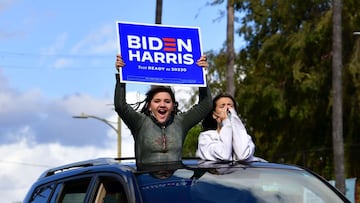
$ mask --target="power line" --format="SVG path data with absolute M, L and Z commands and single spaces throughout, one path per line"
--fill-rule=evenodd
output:
M 91 54 L 83 54 L 85 55 L 79 54 L 56 54 L 38 53 L 20 52 L 14 52 L 0 51 L 0 57 L 7 57 L 5 56 L 12 57 L 52 57 L 60 57 L 79 58 L 95 58 L 93 57 L 102 58 L 106 58 L 110 57 L 114 58 L 115 57 L 115 53 L 114 55 L 109 55 Z
M 40 70 L 48 69 L 55 70 L 84 70 L 84 69 L 88 70 L 103 69 L 108 68 L 105 66 L 101 66 L 103 67 L 97 66 L 88 66 L 84 67 L 74 66 L 68 66 L 60 68 L 54 67 L 53 65 L 45 66 L 44 65 L 38 66 L 34 66 L 16 65 L 0 64 L 0 68 L 7 69 L 19 69 Z
M 62 70 L 81 70 L 85 69 L 89 70 L 104 69 L 104 66 L 92 65 L 82 66 L 76 65 L 85 61 L 88 64 L 89 61 L 103 60 L 112 61 L 116 55 L 109 55 L 89 54 L 85 55 L 75 54 L 49 54 L 43 53 L 15 52 L 1 51 L 0 49 L 0 68 L 7 69 L 21 69 L 38 70 L 49 69 L 53 70 L 57 69 Z M 68 62 L 71 63 L 61 68 L 54 67 L 55 62 L 59 61 L 63 61 L 66 63 Z M 40 63 L 40 65 L 34 65 L 34 64 Z M 28 65 L 32 63 L 33 65 Z
M 0 160 L 0 164 L 4 163 L 9 164 L 23 165 L 35 167 L 50 168 L 54 167 L 53 166 L 38 164 L 30 163 L 20 162 L 10 161 L 4 160 Z

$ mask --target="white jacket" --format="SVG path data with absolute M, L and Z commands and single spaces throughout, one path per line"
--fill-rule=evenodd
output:
M 222 121 L 222 127 L 219 134 L 216 130 L 211 130 L 205 131 L 200 133 L 198 140 L 198 147 L 196 155 L 202 159 L 207 160 L 215 161 L 216 160 L 243 160 L 250 161 L 258 159 L 252 155 L 254 155 L 255 147 L 251 137 L 248 135 L 246 130 L 242 122 L 238 116 L 234 109 L 230 109 L 230 116 Z

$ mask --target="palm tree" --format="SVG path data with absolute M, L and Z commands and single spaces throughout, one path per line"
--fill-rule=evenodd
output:
M 234 73 L 235 54 L 234 49 L 234 0 L 227 0 L 227 29 L 226 46 L 226 50 L 227 54 L 226 61 L 227 68 L 226 75 L 226 92 L 231 95 L 234 96 L 235 92 Z
M 341 16 L 342 10 L 342 0 L 333 0 L 333 57 L 332 61 L 333 77 L 332 75 L 333 102 L 332 111 L 333 109 L 332 120 L 332 127 L 333 149 L 334 164 L 335 176 L 335 185 L 341 192 L 345 194 L 346 190 L 345 186 L 344 161 L 343 133 L 343 123 L 342 116 L 343 118 L 342 107 L 342 30 Z

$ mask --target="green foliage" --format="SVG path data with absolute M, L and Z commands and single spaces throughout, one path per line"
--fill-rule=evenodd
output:
M 239 15 L 243 16 L 237 33 L 245 39 L 247 45 L 236 56 L 235 74 L 236 88 L 235 96 L 238 103 L 240 113 L 248 131 L 256 143 L 256 155 L 271 161 L 284 161 L 288 163 L 295 163 L 309 167 L 329 178 L 333 177 L 332 142 L 331 112 L 332 100 L 332 18 L 331 1 L 323 0 L 265 1 L 237 0 L 235 6 Z M 353 31 L 360 31 L 360 17 L 357 13 L 360 9 L 360 2 L 355 0 L 344 1 L 343 8 L 343 42 L 344 108 L 344 139 L 346 146 L 347 176 L 352 177 L 360 175 L 360 160 L 356 157 L 359 152 L 360 135 L 360 40 L 360 36 L 353 36 Z M 209 85 L 214 95 L 225 90 L 226 66 L 226 52 L 224 48 L 217 53 L 211 52 L 207 53 L 210 61 L 209 76 Z M 219 4 L 224 1 L 213 1 Z
M 199 124 L 190 129 L 184 142 L 183 150 L 182 153 L 182 157 L 195 157 L 198 144 L 198 137 L 200 133 L 201 129 L 201 125 Z

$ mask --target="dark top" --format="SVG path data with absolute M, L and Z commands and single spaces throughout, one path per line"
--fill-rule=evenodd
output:
M 191 128 L 202 120 L 212 108 L 212 100 L 210 91 L 208 87 L 199 87 L 199 102 L 189 110 L 183 113 L 179 113 L 175 115 L 171 122 L 163 126 L 156 122 L 150 117 L 133 109 L 126 101 L 126 84 L 120 82 L 119 74 L 116 74 L 116 83 L 114 100 L 115 110 L 130 130 L 135 140 L 135 156 L 138 164 L 142 164 L 160 162 L 177 161 L 181 160 L 183 143 L 187 133 Z

